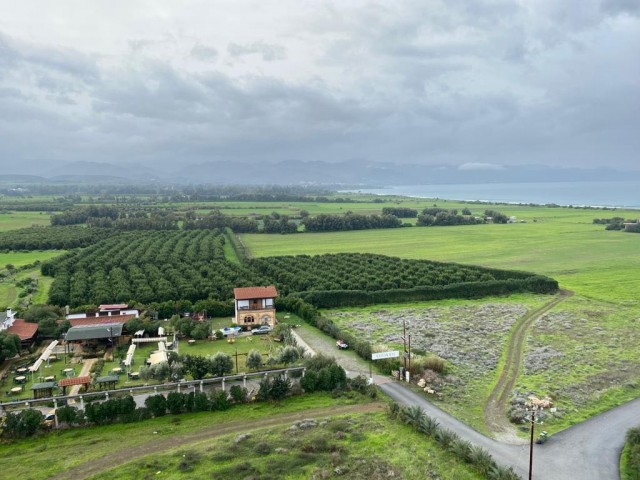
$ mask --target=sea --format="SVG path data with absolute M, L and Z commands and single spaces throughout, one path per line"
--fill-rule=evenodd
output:
M 381 188 L 361 189 L 357 192 L 380 195 L 395 195 L 424 198 L 435 198 L 451 200 L 491 202 L 520 204 L 553 204 L 565 206 L 577 206 L 608 207 L 640 209 L 640 180 L 622 181 L 578 182 L 516 183 L 417 185 L 388 186 Z

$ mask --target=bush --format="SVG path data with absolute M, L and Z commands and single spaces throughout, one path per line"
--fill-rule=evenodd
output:
M 425 359 L 424 364 L 424 368 L 432 370 L 437 373 L 444 373 L 446 366 L 445 361 L 437 355 L 431 355 Z
M 231 406 L 229 399 L 226 392 L 222 390 L 216 390 L 211 392 L 210 396 L 211 406 L 211 410 L 217 411 L 228 410 Z
M 233 385 L 230 389 L 230 396 L 234 403 L 245 403 L 247 400 L 247 394 L 248 394 L 247 390 L 239 385 Z
M 167 405 L 167 401 L 165 397 L 160 394 L 150 396 L 145 399 L 145 406 L 150 410 L 154 417 L 158 417 L 166 415 Z

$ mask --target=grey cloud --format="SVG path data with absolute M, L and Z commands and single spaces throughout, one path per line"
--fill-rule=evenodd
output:
M 268 44 L 260 42 L 253 42 L 255 43 L 245 45 L 234 43 L 228 45 L 227 50 L 230 55 L 237 58 L 249 55 L 260 55 L 264 61 L 271 61 L 282 60 L 286 58 L 286 49 L 280 45 Z
M 194 45 L 190 52 L 191 56 L 199 60 L 204 61 L 213 61 L 217 59 L 219 55 L 218 51 L 214 48 L 209 46 L 200 44 Z

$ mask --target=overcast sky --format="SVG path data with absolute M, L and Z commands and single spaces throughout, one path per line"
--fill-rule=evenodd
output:
M 640 2 L 636 0 L 537 0 L 503 1 L 453 0 L 315 2 L 296 0 L 259 1 L 25 0 L 3 1 L 0 7 L 0 166 L 8 173 L 18 172 L 24 166 L 43 161 L 48 165 L 79 160 L 154 165 L 183 164 L 225 160 L 361 160 L 463 165 L 486 164 L 539 164 L 640 169 Z

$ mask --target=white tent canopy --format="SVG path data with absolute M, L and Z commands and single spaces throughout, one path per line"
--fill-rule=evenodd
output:
M 47 347 L 43 352 L 39 358 L 33 365 L 29 367 L 29 371 L 33 373 L 33 372 L 38 371 L 40 367 L 43 362 L 48 360 L 54 349 L 58 345 L 58 341 L 54 339 Z
M 124 362 L 124 366 L 130 367 L 132 363 L 133 357 L 136 349 L 136 345 L 132 344 L 129 348 L 127 352 L 126 358 Z
M 167 337 L 154 337 L 152 338 L 134 338 L 132 339 L 132 343 L 138 344 L 139 343 L 150 343 L 161 342 L 165 342 L 167 341 Z

